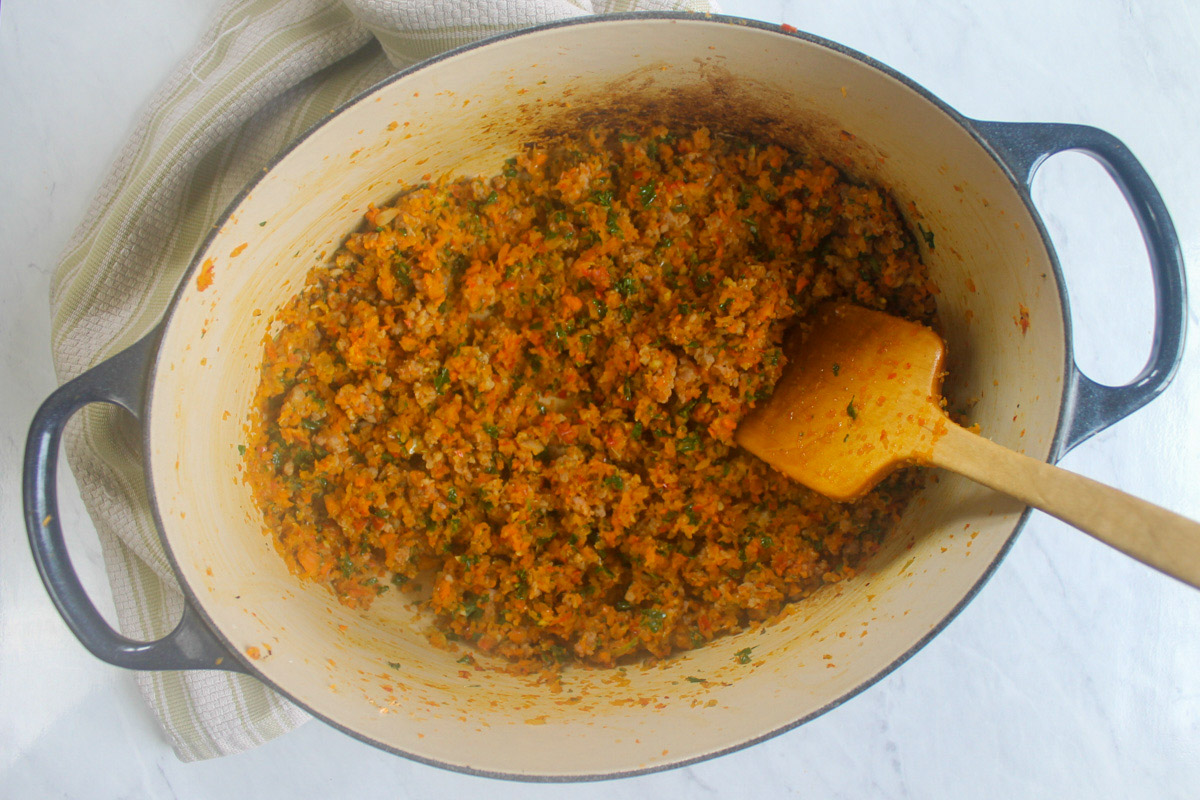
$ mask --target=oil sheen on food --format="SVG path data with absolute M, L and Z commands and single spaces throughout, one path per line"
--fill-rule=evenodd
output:
M 247 433 L 246 472 L 269 535 L 298 577 L 323 584 L 345 605 L 364 609 L 385 592 L 409 592 L 417 583 L 436 634 L 506 658 L 512 670 L 544 670 L 575 661 L 598 665 L 689 649 L 779 614 L 786 605 L 847 577 L 878 547 L 922 479 L 915 471 L 898 472 L 857 503 L 836 504 L 799 486 L 733 445 L 733 431 L 747 411 L 768 397 L 784 366 L 783 334 L 821 300 L 837 297 L 926 321 L 934 311 L 933 288 L 900 212 L 885 190 L 851 181 L 815 156 L 715 135 L 711 130 L 650 127 L 605 130 L 532 144 L 502 164 L 494 176 L 452 179 L 409 188 L 390 205 L 373 209 L 330 262 L 313 266 L 304 288 L 275 315 Z

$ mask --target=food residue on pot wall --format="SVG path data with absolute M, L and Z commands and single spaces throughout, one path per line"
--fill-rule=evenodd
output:
M 215 266 L 213 258 L 207 258 L 203 263 L 197 276 L 196 283 L 198 291 L 204 291 L 212 285 L 214 276 L 214 268 Z

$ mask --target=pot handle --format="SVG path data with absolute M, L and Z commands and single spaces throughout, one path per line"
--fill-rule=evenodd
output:
M 106 622 L 88 597 L 70 561 L 58 516 L 56 471 L 62 431 L 74 413 L 93 402 L 104 402 L 119 406 L 140 420 L 144 401 L 146 377 L 156 351 L 160 331 L 156 329 L 135 344 L 58 388 L 39 408 L 30 427 L 24 459 L 23 496 L 26 527 L 36 566 L 50 597 L 71 631 L 92 654 L 113 665 L 140 670 L 219 669 L 246 672 L 244 667 L 217 638 L 186 600 L 181 621 L 171 633 L 156 642 L 141 642 L 121 635 Z
M 1028 191 L 1037 168 L 1051 155 L 1070 150 L 1084 152 L 1102 165 L 1120 188 L 1139 225 L 1148 253 L 1156 303 L 1155 324 L 1150 358 L 1138 376 L 1123 386 L 1110 386 L 1097 383 L 1084 375 L 1072 357 L 1067 393 L 1066 431 L 1060 455 L 1154 399 L 1172 380 L 1183 356 L 1186 321 L 1186 290 L 1184 262 L 1176 232 L 1161 195 L 1141 164 L 1121 141 L 1103 130 L 1079 124 L 972 121 L 972 125 L 1009 167 L 1016 178 Z

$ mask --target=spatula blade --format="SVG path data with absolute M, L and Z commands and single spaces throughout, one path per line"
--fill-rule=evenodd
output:
M 940 392 L 945 354 L 943 339 L 926 326 L 848 303 L 827 303 L 815 310 L 808 332 L 794 330 L 784 348 L 789 362 L 772 395 L 741 422 L 735 436 L 739 445 L 810 488 L 838 501 L 860 497 L 900 464 L 926 461 L 936 438 L 945 427 L 945 418 L 940 409 Z

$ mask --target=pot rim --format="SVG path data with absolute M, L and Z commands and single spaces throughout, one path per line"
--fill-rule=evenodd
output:
M 240 205 L 276 166 L 331 120 L 385 86 L 458 55 L 502 41 L 558 28 L 646 21 L 676 21 L 737 26 L 787 36 L 855 60 L 882 73 L 915 92 L 964 129 L 1000 169 L 1031 216 L 1049 259 L 1062 310 L 1064 342 L 1064 386 L 1049 452 L 1049 463 L 1055 463 L 1064 453 L 1069 418 L 1075 401 L 1069 380 L 1073 374 L 1073 327 L 1064 275 L 1048 233 L 1024 182 L 973 122 L 917 82 L 880 61 L 837 42 L 787 26 L 729 15 L 676 11 L 625 12 L 552 21 L 502 33 L 451 49 L 402 69 L 365 89 L 321 118 L 267 162 L 262 170 L 232 199 L 194 253 L 156 327 L 163 334 L 171 324 L 182 297 L 218 233 Z M 863 682 L 808 714 L 756 736 L 702 754 L 652 766 L 593 774 L 501 772 L 441 761 L 387 745 L 318 712 L 262 674 L 210 618 L 192 587 L 180 577 L 182 572 L 166 536 L 154 483 L 147 479 L 147 493 L 158 536 L 188 605 L 192 607 L 216 638 L 240 664 L 243 671 L 322 722 L 368 745 L 422 764 L 474 776 L 534 783 L 572 783 L 635 777 L 684 767 L 736 752 L 775 737 L 823 715 L 865 691 L 895 671 L 945 629 L 977 595 L 1007 555 L 1031 515 L 1028 507 L 1021 513 L 1013 529 L 979 579 L 941 620 L 899 656 Z M 150 402 L 161 356 L 161 337 L 145 377 L 143 418 L 146 432 L 152 424 Z M 148 478 L 153 474 L 150 436 L 143 436 L 143 458 Z

